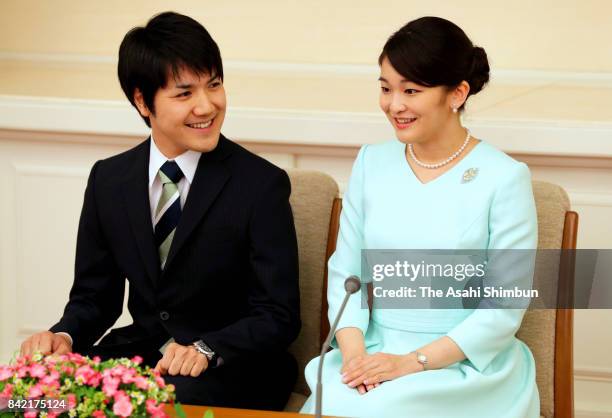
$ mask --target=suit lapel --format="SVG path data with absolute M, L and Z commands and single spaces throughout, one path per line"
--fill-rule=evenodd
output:
M 183 209 L 180 221 L 177 227 L 166 262 L 165 269 L 172 263 L 173 259 L 184 244 L 186 240 L 200 222 L 215 200 L 232 174 L 222 160 L 229 155 L 229 147 L 228 140 L 221 136 L 218 146 L 211 152 L 202 154 L 198 163 L 198 166 L 194 176 L 193 182 L 190 187 L 188 196 Z
M 126 177 L 126 181 L 123 185 L 123 193 L 130 223 L 141 256 L 148 274 L 151 278 L 153 283 L 155 284 L 160 274 L 159 257 L 154 241 L 153 228 L 151 220 L 148 187 L 148 173 L 149 155 L 150 145 L 149 140 L 142 144 L 142 148 L 138 151 L 136 160 L 128 173 Z

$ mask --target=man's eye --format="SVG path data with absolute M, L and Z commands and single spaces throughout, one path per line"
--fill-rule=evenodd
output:
M 180 93 L 176 96 L 179 97 L 188 97 L 191 93 L 189 91 L 185 91 L 185 92 Z
M 209 86 L 211 87 L 209 88 L 216 88 L 220 86 L 221 84 L 222 83 L 218 81 L 214 81 L 216 82 L 212 82 Z

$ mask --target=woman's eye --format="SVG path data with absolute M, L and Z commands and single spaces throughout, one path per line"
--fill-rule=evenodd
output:
M 418 93 L 418 90 L 414 89 L 406 89 L 405 92 L 406 93 L 410 95 L 417 93 Z
M 387 93 L 391 90 L 387 87 L 381 86 L 381 90 L 383 93 Z

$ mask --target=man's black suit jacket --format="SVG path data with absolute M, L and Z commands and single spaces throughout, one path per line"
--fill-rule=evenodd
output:
M 222 136 L 214 151 L 202 153 L 163 272 L 155 245 L 150 210 L 148 187 L 149 140 L 122 154 L 97 162 L 93 167 L 88 181 L 78 232 L 74 283 L 62 318 L 50 331 L 65 331 L 73 337 L 73 351 L 86 351 L 114 324 L 122 310 L 125 280 L 130 281 L 128 307 L 134 321 L 132 325 L 114 330 L 102 340 L 101 345 L 129 344 L 146 341 L 156 350 L 170 337 L 184 346 L 201 338 L 227 362 L 246 355 L 270 354 L 286 350 L 300 330 L 297 244 L 291 209 L 289 204 L 290 184 L 287 173 Z

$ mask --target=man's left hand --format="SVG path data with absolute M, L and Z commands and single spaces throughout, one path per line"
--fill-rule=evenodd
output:
M 197 351 L 194 346 L 184 346 L 174 342 L 167 346 L 163 356 L 158 362 L 155 369 L 163 375 L 168 374 L 173 376 L 178 375 L 197 377 L 208 368 L 208 360 L 205 355 Z

